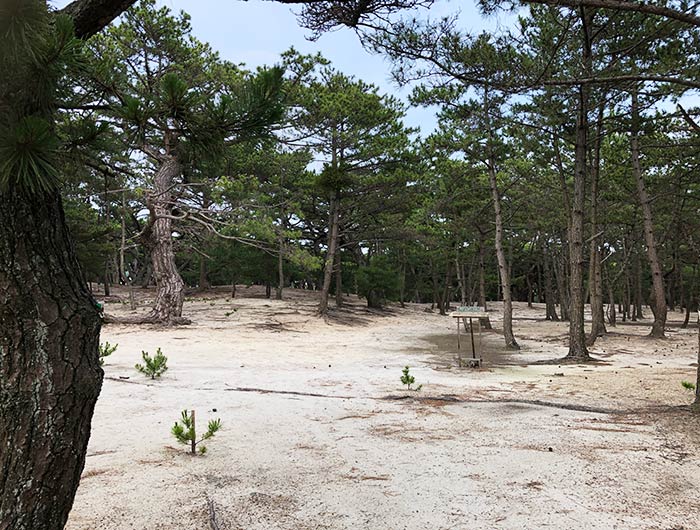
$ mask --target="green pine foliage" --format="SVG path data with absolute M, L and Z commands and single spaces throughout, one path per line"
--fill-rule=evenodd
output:
M 171 430 L 178 442 L 190 446 L 190 452 L 193 456 L 198 452 L 203 455 L 207 450 L 206 446 L 200 444 L 206 440 L 212 438 L 221 427 L 221 419 L 209 420 L 206 433 L 197 441 L 195 414 L 193 410 L 189 414 L 187 410 L 183 410 L 181 414 L 181 423 L 176 421 Z
M 138 371 L 154 379 L 161 376 L 168 369 L 167 364 L 167 357 L 162 353 L 161 348 L 157 348 L 156 354 L 152 357 L 146 351 L 142 351 L 142 358 L 145 364 L 136 364 L 135 367 Z
M 400 379 L 402 384 L 406 385 L 408 390 L 412 390 L 411 387 L 415 382 L 415 377 L 410 374 L 410 366 L 405 366 L 402 371 L 402 375 Z M 422 387 L 422 385 L 419 385 L 414 389 L 417 393 Z
M 684 388 L 691 391 L 695 391 L 696 387 L 697 386 L 693 383 L 688 381 L 682 381 L 681 384 L 683 387 Z
M 372 258 L 369 266 L 359 268 L 357 272 L 357 280 L 358 294 L 366 298 L 368 307 L 377 308 L 381 308 L 387 299 L 395 298 L 399 287 L 399 276 L 397 272 L 391 265 L 387 256 L 376 256 Z
M 118 344 L 111 345 L 108 341 L 104 343 L 99 345 L 99 356 L 100 366 L 103 366 L 105 362 L 105 358 L 109 356 L 117 350 Z

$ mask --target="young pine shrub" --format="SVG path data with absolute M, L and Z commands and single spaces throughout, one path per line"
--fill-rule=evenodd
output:
M 146 351 L 142 351 L 142 358 L 145 364 L 136 364 L 135 367 L 138 371 L 154 379 L 161 376 L 168 368 L 167 365 L 167 357 L 162 352 L 160 348 L 157 348 L 156 354 L 152 357 Z
M 105 362 L 105 358 L 109 356 L 116 351 L 119 344 L 111 345 L 108 341 L 103 344 L 99 344 L 99 360 L 100 366 L 103 366 Z
M 209 420 L 207 432 L 203 435 L 201 439 L 197 440 L 195 414 L 193 409 L 189 415 L 187 410 L 183 410 L 181 414 L 181 423 L 176 421 L 171 430 L 178 442 L 190 446 L 190 455 L 196 455 L 197 451 L 203 455 L 207 451 L 206 446 L 200 444 L 204 441 L 212 438 L 217 431 L 221 428 L 221 419 Z
M 415 377 L 410 374 L 410 367 L 406 365 L 402 371 L 401 383 L 407 386 L 408 390 L 411 390 L 411 385 L 415 383 Z M 413 390 L 418 391 L 422 388 L 422 385 L 419 385 Z

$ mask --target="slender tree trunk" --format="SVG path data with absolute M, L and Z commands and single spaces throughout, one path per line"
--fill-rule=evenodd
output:
M 571 229 L 569 236 L 570 264 L 570 293 L 569 350 L 565 359 L 579 362 L 590 360 L 585 339 L 583 285 L 583 272 L 584 268 L 583 249 L 583 238 L 586 177 L 587 173 L 589 89 L 588 85 L 583 84 L 578 86 L 578 109 L 575 150 L 574 190 L 572 201 Z M 591 34 L 592 14 L 582 6 L 581 10 L 583 53 L 583 62 L 586 72 L 592 72 Z
M 568 267 L 566 256 L 568 253 L 568 247 L 564 247 L 561 254 L 556 257 L 558 258 L 554 261 L 557 287 L 557 292 L 559 300 L 561 320 L 565 321 L 569 321 L 569 309 L 570 305 L 569 296 L 570 289 L 569 291 L 567 272 L 567 265 Z
M 150 255 L 157 293 L 153 309 L 142 321 L 163 323 L 167 325 L 189 323 L 189 320 L 182 318 L 182 310 L 184 298 L 184 284 L 176 265 L 172 237 L 172 209 L 173 195 L 171 190 L 175 179 L 180 172 L 180 167 L 175 157 L 169 156 L 163 161 L 154 178 L 154 189 L 147 196 L 147 203 L 150 213 L 149 223 L 142 237 L 143 242 Z
M 122 195 L 121 230 L 121 237 L 119 253 L 119 282 L 125 285 L 129 283 L 133 280 L 130 275 L 127 280 L 126 273 L 125 263 L 126 241 L 126 227 L 125 223 L 126 205 L 125 195 L 123 193 Z
M 210 288 L 210 284 L 208 279 L 208 275 L 207 258 L 203 255 L 200 254 L 199 259 L 199 279 L 198 283 L 200 291 L 205 291 Z
M 486 311 L 488 311 L 487 305 L 486 294 L 485 269 L 485 246 L 484 235 L 480 231 L 479 244 L 479 297 L 478 301 L 480 306 Z M 488 316 L 480 319 L 481 326 L 485 330 L 492 330 L 493 328 Z
M 545 293 L 546 313 L 546 319 L 553 321 L 560 321 L 556 311 L 556 307 L 554 301 L 554 293 L 551 268 L 549 264 L 550 259 L 547 255 L 547 253 L 543 251 L 542 257 L 544 272 Z
M 46 530 L 63 528 L 72 505 L 84 463 L 94 405 L 100 392 L 103 374 L 98 362 L 98 347 L 101 322 L 94 301 L 83 278 L 67 231 L 59 192 L 28 197 L 13 190 L 0 195 L 0 530 Z
M 452 289 L 452 266 L 451 262 L 447 259 L 447 266 L 445 276 L 445 282 L 443 288 L 443 292 L 441 297 L 443 302 L 441 314 L 445 314 L 450 309 Z
M 593 157 L 591 171 L 591 232 L 589 268 L 589 283 L 592 319 L 591 331 L 587 340 L 587 346 L 592 346 L 598 337 L 606 333 L 604 312 L 600 245 L 599 241 L 600 237 L 598 233 L 599 226 L 598 221 L 598 191 L 600 171 L 600 157 L 602 139 L 605 97 L 603 96 L 598 108 L 596 131 L 593 149 Z
M 339 245 L 336 245 L 336 249 L 334 261 L 335 265 L 334 268 L 335 280 L 335 301 L 336 307 L 342 307 L 343 303 L 342 294 L 342 265 L 341 258 L 340 249 Z
M 459 257 L 455 257 L 455 268 L 460 294 L 460 299 L 461 305 L 467 305 L 467 287 L 464 268 L 464 264 L 460 262 Z
M 103 278 L 104 296 L 110 296 L 110 292 L 109 263 L 108 261 L 105 261 L 104 267 Z
M 406 278 L 406 262 L 405 251 L 403 248 L 400 255 L 401 256 L 400 271 L 400 307 L 405 308 L 405 300 Z
M 333 272 L 333 268 L 336 251 L 338 235 L 339 207 L 340 197 L 337 191 L 330 202 L 330 210 L 329 215 L 330 219 L 328 248 L 325 260 L 323 282 L 321 292 L 321 296 L 318 311 L 320 315 L 326 315 L 328 311 L 328 300 Z
M 698 336 L 698 344 L 697 359 L 696 378 L 695 395 L 694 408 L 700 408 L 700 309 L 697 314 Z
M 491 127 L 489 114 L 491 110 L 488 100 L 488 90 L 484 89 L 484 103 L 485 119 L 488 137 L 487 147 L 488 155 L 488 174 L 494 208 L 495 220 L 495 247 L 502 287 L 504 311 L 503 316 L 503 330 L 506 347 L 518 350 L 519 346 L 513 334 L 512 319 L 512 305 L 510 271 L 503 246 L 503 223 L 499 191 L 497 182 L 494 150 L 493 143 L 493 131 Z
M 614 288 L 611 282 L 608 282 L 608 296 L 609 300 L 608 315 L 608 320 L 611 327 L 616 327 L 616 316 L 614 294 Z
M 639 143 L 638 139 L 640 118 L 639 114 L 637 93 L 631 93 L 632 104 L 632 124 L 630 138 L 633 173 L 637 184 L 637 189 L 643 216 L 645 242 L 647 247 L 647 254 L 652 274 L 652 279 L 654 298 L 654 320 L 650 334 L 651 337 L 661 338 L 665 337 L 664 329 L 666 321 L 667 309 L 663 276 L 657 250 L 656 240 L 654 232 L 651 202 L 646 190 L 639 157 Z
M 279 237 L 279 242 L 277 266 L 278 271 L 278 283 L 276 291 L 276 300 L 283 300 L 283 292 L 285 280 L 284 269 L 284 261 L 283 256 L 284 246 L 285 242 L 283 237 Z

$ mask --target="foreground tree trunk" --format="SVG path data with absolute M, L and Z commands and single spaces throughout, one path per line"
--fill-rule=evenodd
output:
M 645 243 L 647 247 L 647 254 L 652 273 L 654 314 L 654 320 L 650 334 L 651 337 L 662 338 L 666 337 L 664 331 L 667 314 L 666 296 L 663 276 L 657 250 L 656 240 L 654 232 L 651 202 L 646 190 L 639 157 L 639 144 L 638 140 L 639 122 L 638 96 L 636 92 L 631 94 L 632 100 L 632 124 L 630 138 L 633 172 L 636 182 L 643 218 Z
M 58 192 L 42 196 L 24 197 L 15 191 L 0 195 L 0 404 L 0 530 L 28 530 L 61 529 L 66 522 L 84 464 L 93 410 L 101 388 L 103 373 L 98 360 L 98 349 L 101 321 L 94 301 L 83 279 L 67 233 L 61 201 Z
M 591 360 L 586 347 L 584 320 L 583 271 L 584 270 L 583 247 L 584 214 L 585 200 L 585 186 L 587 170 L 587 161 L 589 94 L 589 89 L 588 85 L 583 84 L 578 86 L 578 110 L 575 149 L 574 191 L 571 205 L 572 211 L 569 235 L 570 269 L 569 350 L 565 358 L 568 361 L 578 362 Z M 592 14 L 582 7 L 580 13 L 582 23 L 583 63 L 588 74 L 592 71 L 591 31 L 592 19 Z
M 143 244 L 150 254 L 154 279 L 156 284 L 157 293 L 153 308 L 143 320 L 147 322 L 162 323 L 168 325 L 190 323 L 187 319 L 182 318 L 182 310 L 184 298 L 184 284 L 176 265 L 172 237 L 172 208 L 173 198 L 172 187 L 176 177 L 180 172 L 180 167 L 175 157 L 167 156 L 163 161 L 155 176 L 153 191 L 147 195 L 147 203 L 150 213 L 148 224 L 142 236 Z

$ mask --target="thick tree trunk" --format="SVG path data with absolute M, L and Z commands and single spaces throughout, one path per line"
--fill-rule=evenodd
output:
M 63 528 L 72 504 L 84 463 L 94 405 L 100 391 L 103 373 L 98 360 L 98 347 L 101 322 L 93 299 L 83 279 L 68 236 L 59 193 L 28 197 L 10 191 L 0 197 L 0 530 L 43 530 Z
M 328 311 L 328 300 L 333 272 L 333 268 L 335 257 L 338 237 L 339 205 L 339 193 L 336 193 L 330 202 L 329 222 L 330 220 L 328 247 L 325 260 L 323 282 L 321 292 L 321 296 L 318 311 L 320 315 L 326 315 Z
M 154 188 L 147 196 L 147 203 L 150 213 L 149 223 L 142 237 L 143 243 L 150 255 L 157 293 L 153 309 L 142 321 L 162 323 L 167 325 L 189 323 L 187 319 L 182 318 L 182 310 L 184 298 L 184 284 L 176 265 L 172 237 L 172 211 L 173 195 L 171 189 L 176 178 L 180 171 L 180 165 L 174 157 L 167 157 L 162 163 L 154 178 Z
M 652 273 L 652 277 L 654 300 L 654 320 L 650 334 L 650 337 L 665 338 L 664 330 L 667 316 L 667 309 L 663 276 L 657 250 L 656 240 L 654 232 L 651 202 L 646 190 L 639 157 L 639 143 L 638 139 L 639 129 L 639 120 L 638 97 L 636 91 L 631 94 L 632 104 L 632 124 L 630 138 L 633 173 L 636 181 L 639 198 L 643 216 L 645 242 L 647 247 L 647 254 Z

